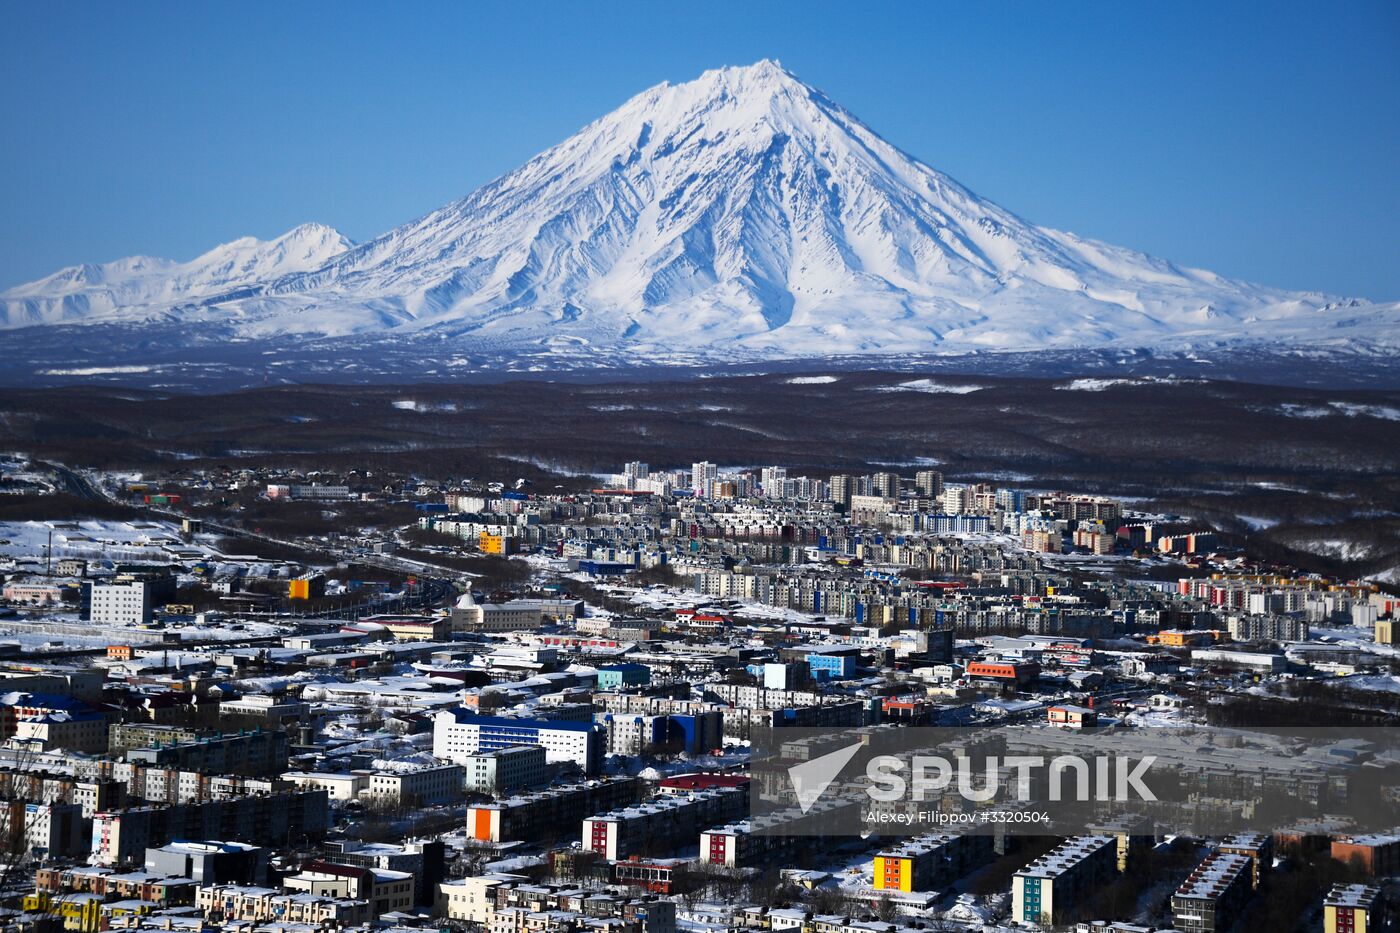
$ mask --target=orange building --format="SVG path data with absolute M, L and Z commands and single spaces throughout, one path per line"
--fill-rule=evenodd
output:
M 303 600 L 317 599 L 323 597 L 325 593 L 325 580 L 320 574 L 308 574 L 288 581 L 288 599 Z
M 1060 705 L 1050 707 L 1047 711 L 1047 723 L 1062 728 L 1080 728 L 1091 727 L 1097 724 L 1097 713 L 1095 709 L 1073 705 Z
M 479 535 L 478 544 L 479 549 L 482 553 L 503 556 L 517 552 L 518 548 L 517 539 L 503 534 L 495 534 L 484 532 Z
M 1367 835 L 1334 839 L 1331 844 L 1331 855 L 1334 860 L 1355 865 L 1371 876 L 1396 874 L 1400 869 L 1400 835 Z

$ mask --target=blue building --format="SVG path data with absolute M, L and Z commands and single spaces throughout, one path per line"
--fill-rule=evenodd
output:
M 847 679 L 855 675 L 856 668 L 857 652 L 853 649 L 842 649 L 826 650 L 817 650 L 806 655 L 811 679 L 818 681 Z
M 650 669 L 644 665 L 636 663 L 629 662 L 599 668 L 597 672 L 597 689 L 602 690 L 616 690 L 636 686 L 643 686 L 650 683 Z
M 607 737 L 605 727 L 592 722 L 578 722 L 481 715 L 464 708 L 441 711 L 434 716 L 433 755 L 460 764 L 479 751 L 488 751 L 522 745 L 536 745 L 545 748 L 547 763 L 575 763 L 587 774 L 597 774 L 606 753 Z

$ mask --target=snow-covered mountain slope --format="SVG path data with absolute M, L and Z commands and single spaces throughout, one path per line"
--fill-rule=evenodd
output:
M 306 223 L 268 242 L 246 237 L 219 246 L 184 264 L 156 257 L 137 256 L 98 265 L 88 264 L 66 268 L 40 280 L 0 293 L 0 325 L 12 327 L 51 323 L 81 323 L 132 319 L 167 310 L 171 305 L 219 296 L 230 291 L 295 273 L 315 270 L 354 244 L 328 225 Z
M 1178 348 L 1221 343 L 1400 343 L 1398 308 L 1250 285 L 1026 222 L 890 145 L 848 112 L 771 61 L 711 71 L 688 83 L 653 87 L 521 167 L 438 211 L 305 268 L 190 282 L 146 261 L 129 302 L 120 289 L 102 289 L 104 320 L 148 318 L 221 325 L 240 339 L 295 333 L 326 336 L 439 335 L 467 348 L 580 355 L 584 348 L 640 359 L 719 359 L 1120 346 Z M 75 304 L 50 279 L 0 295 L 0 313 L 12 328 L 36 321 L 90 319 L 91 298 Z

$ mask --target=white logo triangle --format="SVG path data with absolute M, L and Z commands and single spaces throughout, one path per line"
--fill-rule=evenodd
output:
M 788 772 L 795 791 L 798 803 L 803 813 L 807 813 L 839 775 L 841 771 L 863 745 L 858 742 L 849 746 L 789 768 Z

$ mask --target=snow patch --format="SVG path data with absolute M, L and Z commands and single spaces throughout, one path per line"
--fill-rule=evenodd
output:
M 874 387 L 873 391 L 884 392 L 919 392 L 933 394 L 968 394 L 988 388 L 982 385 L 945 383 L 926 378 L 906 382 L 891 386 Z

